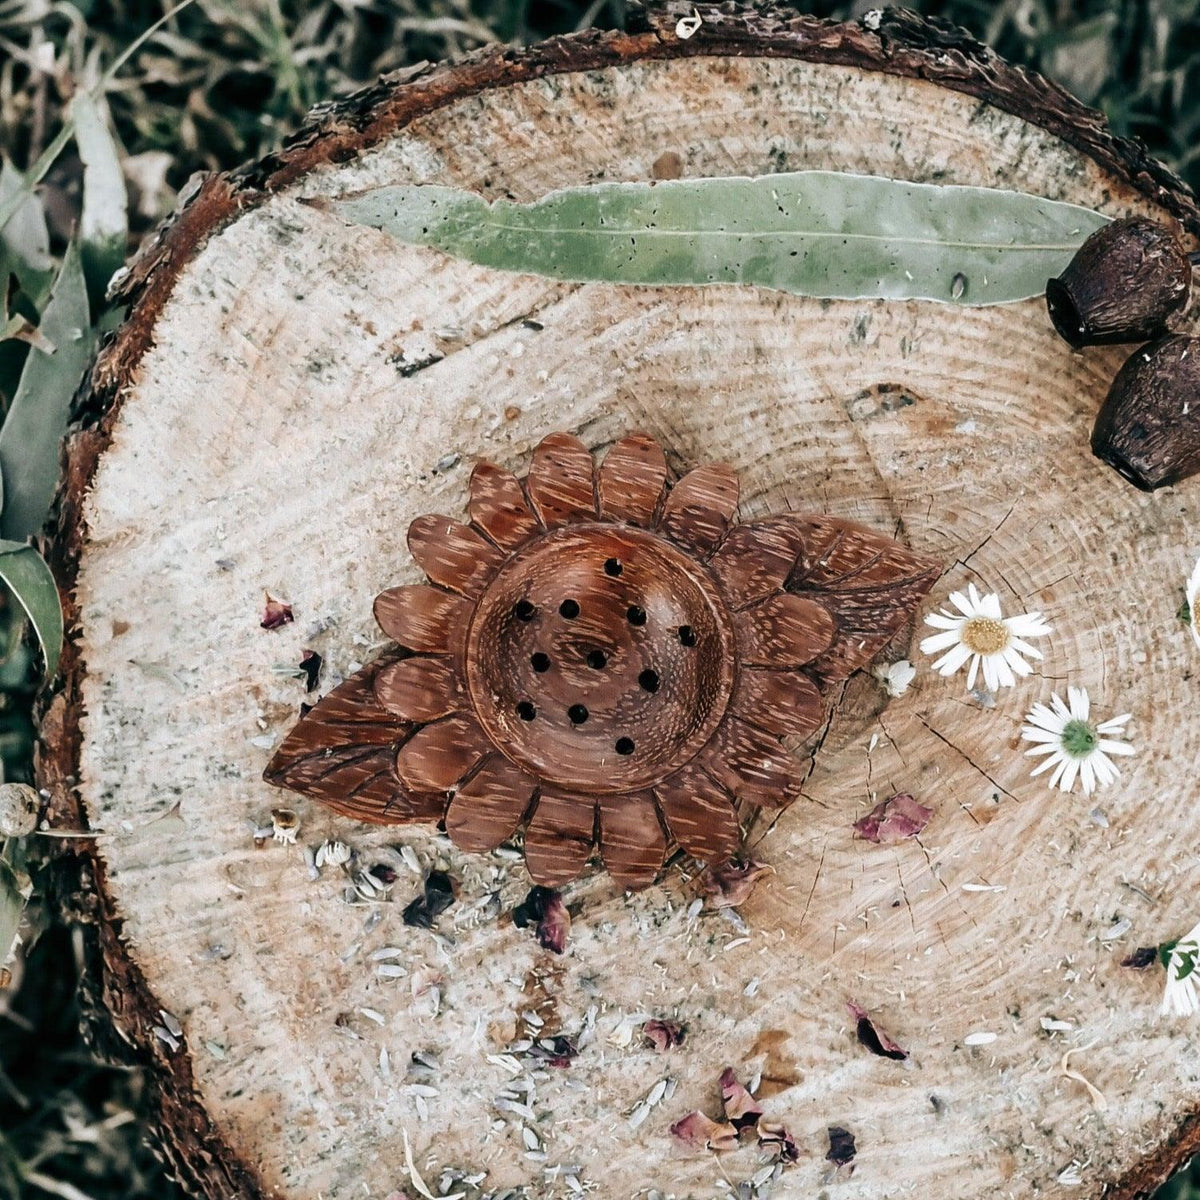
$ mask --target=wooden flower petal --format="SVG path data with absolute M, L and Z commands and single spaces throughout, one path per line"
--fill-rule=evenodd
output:
M 713 463 L 697 467 L 684 476 L 670 491 L 660 522 L 662 532 L 679 544 L 701 555 L 708 555 L 723 539 L 736 513 L 739 494 L 738 477 L 727 464 Z
M 666 848 L 666 839 L 658 814 L 653 795 L 649 791 L 601 796 L 598 803 L 600 822 L 600 846 L 602 858 L 609 873 L 620 886 L 627 888 L 641 888 L 653 882 L 663 862 Z
M 673 837 L 687 853 L 709 864 L 724 862 L 736 854 L 740 845 L 740 832 L 730 793 L 696 765 L 688 764 L 654 789 L 661 812 Z
M 833 617 L 823 605 L 814 600 L 791 594 L 777 594 L 735 615 L 739 657 L 744 665 L 779 667 L 794 667 L 808 663 L 832 644 L 836 630 Z
M 787 584 L 788 590 L 817 596 L 836 618 L 838 633 L 834 642 L 809 669 L 820 684 L 843 680 L 853 671 L 866 665 L 910 619 L 923 597 L 940 575 L 940 564 L 931 557 L 908 548 L 887 536 L 852 522 L 823 516 L 791 517 L 803 540 L 802 551 Z
M 732 793 L 738 801 L 773 807 L 785 806 L 795 798 L 802 784 L 802 774 L 798 761 L 780 744 L 778 739 L 730 714 L 701 755 L 699 765 Z
M 374 696 L 374 681 L 396 661 L 394 651 L 367 665 L 328 694 L 297 723 L 274 754 L 263 776 L 269 783 L 294 790 L 343 815 L 377 824 L 399 824 L 411 821 L 440 819 L 445 803 L 444 797 L 410 793 L 402 786 L 395 769 L 397 747 L 412 729 L 380 706 Z
M 551 788 L 543 788 L 525 834 L 525 857 L 527 869 L 535 882 L 548 887 L 559 887 L 569 882 L 579 874 L 590 856 L 594 842 L 595 801 L 589 798 L 561 792 Z
M 420 792 L 445 792 L 454 787 L 492 747 L 472 716 L 458 715 L 421 727 L 401 746 L 396 759 L 396 768 L 401 781 L 412 790 Z
M 402 719 L 416 723 L 433 721 L 457 710 L 462 698 L 457 671 L 443 658 L 412 657 L 396 663 L 380 672 L 374 683 L 375 697 L 384 708 Z
M 741 671 L 732 702 L 733 711 L 746 721 L 771 733 L 806 738 L 820 728 L 824 720 L 824 710 L 821 694 L 812 680 L 799 671 L 748 668 Z
M 477 772 L 457 790 L 446 815 L 446 830 L 454 844 L 465 851 L 479 853 L 489 852 L 513 835 L 529 806 L 537 782 L 498 753 L 494 753 L 487 758 Z
M 513 551 L 539 531 L 540 525 L 528 506 L 519 481 L 512 473 L 488 461 L 481 461 L 476 464 L 470 479 L 470 496 L 468 509 L 471 521 L 503 550 Z
M 385 634 L 414 652 L 442 654 L 456 652 L 461 645 L 472 609 L 471 604 L 461 597 L 424 585 L 411 585 L 388 589 L 378 595 L 374 603 L 375 619 Z
M 664 452 L 657 441 L 645 434 L 636 433 L 620 439 L 607 453 L 598 470 L 598 489 L 601 512 L 605 518 L 646 527 L 652 524 L 665 487 L 668 473 Z
M 574 520 L 596 518 L 596 511 L 593 478 L 593 461 L 590 453 L 580 440 L 566 433 L 555 433 L 546 437 L 534 450 L 526 484 L 529 496 L 544 525 L 552 527 Z
M 803 539 L 793 521 L 785 519 L 773 519 L 737 526 L 731 530 L 710 562 L 732 607 L 741 608 L 782 590 L 802 549 Z
M 504 560 L 504 556 L 471 527 L 441 515 L 430 514 L 418 517 L 408 526 L 408 545 L 413 557 L 432 582 L 474 598 L 478 597 Z

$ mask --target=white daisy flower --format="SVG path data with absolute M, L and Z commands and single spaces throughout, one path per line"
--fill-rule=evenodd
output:
M 1190 1016 L 1200 1011 L 1200 997 L 1196 985 L 1196 969 L 1200 953 L 1200 925 L 1197 925 L 1171 948 L 1167 962 L 1167 980 L 1160 1009 L 1160 1016 Z
M 1189 613 L 1189 621 L 1192 635 L 1198 647 L 1200 644 L 1200 560 L 1199 558 L 1186 586 L 1186 596 Z
M 872 673 L 888 696 L 894 698 L 904 695 L 916 674 L 916 669 L 908 659 L 902 659 L 892 664 L 880 664 L 873 668 Z
M 1081 781 L 1084 794 L 1089 796 L 1096 788 L 1110 785 L 1120 774 L 1110 755 L 1132 755 L 1135 749 L 1127 741 L 1119 740 L 1122 728 L 1132 717 L 1127 713 L 1101 723 L 1093 723 L 1090 718 L 1090 701 L 1086 688 L 1068 687 L 1068 703 L 1064 703 L 1057 693 L 1052 695 L 1050 706 L 1039 703 L 1032 707 L 1021 730 L 1021 739 L 1038 743 L 1025 753 L 1032 756 L 1046 755 L 1045 759 L 1032 773 L 1033 777 L 1054 768 L 1048 784 L 1064 792 L 1072 792 L 1077 777 Z
M 920 644 L 921 651 L 929 656 L 945 651 L 932 667 L 944 676 L 952 675 L 970 660 L 966 689 L 973 689 L 981 663 L 986 686 L 990 691 L 1015 685 L 1017 676 L 1027 676 L 1033 672 L 1026 658 L 1042 659 L 1043 654 L 1025 639 L 1045 636 L 1052 632 L 1051 626 L 1044 621 L 1039 611 L 1004 618 L 998 594 L 981 595 L 972 582 L 965 593 L 953 592 L 948 599 L 957 612 L 943 610 L 925 617 L 926 624 L 945 631 L 926 638 Z

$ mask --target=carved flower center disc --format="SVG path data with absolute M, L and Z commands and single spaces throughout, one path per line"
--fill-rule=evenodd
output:
M 704 569 L 661 537 L 626 526 L 590 524 L 560 528 L 533 543 L 507 562 L 481 597 L 468 636 L 468 685 L 476 714 L 492 741 L 515 763 L 556 784 L 599 793 L 618 793 L 663 780 L 703 748 L 723 718 L 735 682 L 734 635 L 730 614 Z

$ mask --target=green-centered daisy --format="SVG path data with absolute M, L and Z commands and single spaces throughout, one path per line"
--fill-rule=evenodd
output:
M 1064 792 L 1071 792 L 1078 777 L 1085 796 L 1114 782 L 1120 772 L 1110 756 L 1132 755 L 1135 749 L 1126 741 L 1120 740 L 1122 729 L 1132 717 L 1127 713 L 1100 723 L 1093 723 L 1090 713 L 1090 698 L 1085 688 L 1068 687 L 1068 704 L 1056 693 L 1052 695 L 1050 705 L 1034 704 L 1021 731 L 1021 739 L 1036 743 L 1026 754 L 1032 756 L 1045 756 L 1045 760 L 1031 773 L 1035 776 L 1054 768 L 1048 784 Z

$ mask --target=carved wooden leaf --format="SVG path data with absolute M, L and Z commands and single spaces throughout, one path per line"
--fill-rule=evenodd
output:
M 819 684 L 840 681 L 867 664 L 913 615 L 920 602 L 941 573 L 940 563 L 881 534 L 849 521 L 821 516 L 806 516 L 793 518 L 802 536 L 802 548 L 785 586 L 788 591 L 812 595 L 834 615 L 837 631 L 832 645 L 808 666 Z
M 445 806 L 445 796 L 416 795 L 403 789 L 395 770 L 397 751 L 415 727 L 395 717 L 377 702 L 374 689 L 376 675 L 406 656 L 395 651 L 380 656 L 325 696 L 298 722 L 277 750 L 263 775 L 268 783 L 292 789 L 350 818 L 381 824 L 398 824 L 410 821 L 440 819 Z

